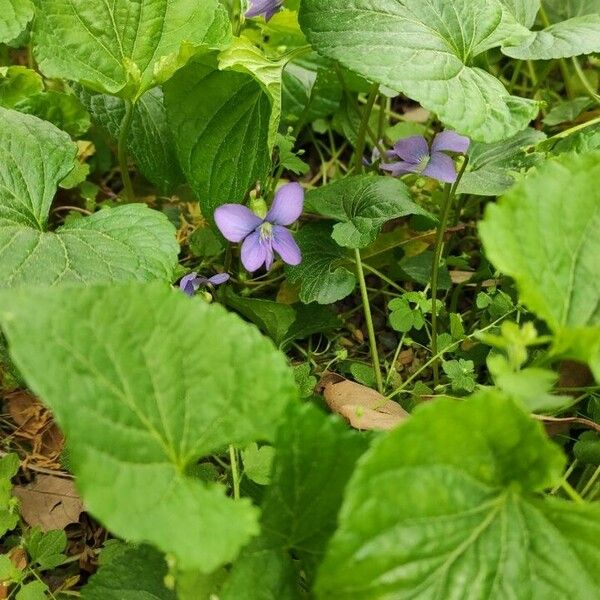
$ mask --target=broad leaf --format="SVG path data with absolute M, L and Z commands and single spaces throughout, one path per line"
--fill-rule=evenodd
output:
M 600 51 L 600 14 L 573 18 L 553 25 L 541 31 L 532 32 L 528 37 L 515 46 L 510 45 L 502 47 L 503 53 L 511 57 L 526 60 L 547 60 L 571 57 Z
M 503 193 L 511 187 L 519 176 L 540 161 L 543 155 L 534 153 L 528 153 L 527 150 L 543 141 L 547 137 L 543 133 L 533 129 L 528 129 L 517 134 L 508 140 L 491 144 L 476 142 L 472 144 L 469 150 L 469 162 L 468 167 L 459 184 L 458 193 L 491 196 L 495 196 Z
M 0 43 L 7 43 L 13 41 L 25 28 L 34 15 L 34 3 L 30 0 L 0 0 Z
M 0 287 L 12 287 L 26 283 L 45 284 L 129 280 L 170 279 L 178 254 L 174 228 L 165 216 L 141 204 L 136 204 L 103 210 L 89 217 L 69 221 L 55 232 L 47 231 L 48 214 L 58 183 L 73 169 L 76 149 L 69 136 L 49 123 L 11 110 L 0 109 Z
M 161 71 L 174 69 L 199 46 L 224 47 L 231 38 L 229 21 L 225 10 L 217 0 L 115 0 L 110 3 L 85 0 L 38 0 L 39 14 L 34 27 L 34 52 L 41 71 L 48 77 L 74 80 L 97 91 L 129 98 L 135 98 L 162 81 L 165 76 Z
M 382 176 L 353 176 L 316 189 L 308 193 L 306 200 L 308 208 L 340 222 L 334 226 L 332 236 L 339 245 L 350 248 L 364 248 L 374 241 L 385 223 L 397 218 L 417 214 L 434 218 L 412 200 L 409 190 L 404 183 L 394 178 Z
M 582 154 L 596 150 L 600 150 L 600 123 L 578 131 L 559 140 L 552 148 L 552 153 L 556 154 L 572 152 Z
M 11 108 L 21 101 L 27 98 L 43 91 L 44 87 L 42 78 L 37 72 L 22 66 L 13 65 L 8 67 L 0 67 L 0 106 L 7 108 Z
M 20 465 L 20 460 L 17 454 L 6 454 L 0 458 L 0 536 L 4 536 L 5 533 L 15 528 L 19 521 L 19 515 L 18 504 L 12 498 L 11 490 L 12 486 L 11 479 L 15 476 L 19 469 Z
M 491 142 L 507 138 L 525 128 L 538 112 L 537 104 L 529 100 L 511 96 L 497 79 L 482 69 L 473 66 L 472 60 L 479 54 L 502 41 L 502 37 L 494 37 L 503 19 L 503 6 L 498 2 L 486 0 L 431 0 L 427 2 L 420 0 L 303 0 L 300 11 L 300 23 L 310 42 L 320 53 L 337 60 L 355 72 L 417 100 L 427 109 L 435 112 L 446 125 L 477 140 Z
M 468 585 L 468 596 L 475 598 L 513 598 L 521 600 L 556 598 L 592 599 L 600 585 L 599 564 L 600 507 L 596 505 L 574 505 L 566 501 L 540 498 L 540 491 L 559 482 L 564 461 L 561 451 L 545 437 L 542 427 L 511 401 L 495 392 L 481 393 L 465 401 L 441 400 L 423 406 L 403 425 L 377 441 L 360 462 L 348 486 L 339 524 L 320 570 L 317 584 L 318 598 L 349 598 L 374 599 L 395 598 L 451 598 Z
M 330 304 L 347 297 L 356 287 L 356 276 L 344 266 L 348 261 L 348 255 L 346 250 L 337 245 L 331 237 L 332 232 L 330 227 L 322 224 L 304 226 L 296 236 L 296 240 L 302 252 L 303 261 L 300 265 L 293 267 L 286 267 L 286 272 L 291 283 L 300 285 L 300 300 L 305 303 L 317 302 L 321 304 Z
M 100 568 L 90 579 L 80 592 L 82 600 L 140 600 L 175 600 L 176 596 L 174 592 L 165 587 L 164 580 L 167 574 L 167 565 L 164 558 L 160 552 L 148 546 L 130 546 L 123 544 L 119 544 L 116 550 L 103 550 L 100 555 Z
M 527 28 L 531 27 L 534 24 L 536 17 L 541 5 L 541 0 L 500 0 L 500 1 L 511 16 L 520 24 Z
M 171 128 L 180 164 L 187 179 L 196 194 L 205 217 L 211 218 L 216 207 L 224 203 L 241 201 L 258 180 L 265 182 L 270 166 L 270 153 L 268 145 L 268 135 L 271 110 L 271 101 L 258 81 L 248 74 L 218 70 L 216 60 L 208 58 L 194 61 L 175 75 L 165 86 L 165 100 L 169 124 Z
M 555 23 L 579 16 L 600 14 L 600 0 L 544 0 L 544 7 L 551 22 Z
M 247 500 L 234 501 L 226 497 L 222 485 L 207 486 L 190 473 L 200 457 L 221 451 L 228 443 L 243 446 L 255 440 L 272 440 L 285 407 L 296 395 L 293 375 L 282 356 L 257 330 L 217 306 L 191 300 L 181 293 L 157 282 L 105 287 L 52 288 L 6 292 L 0 299 L 0 316 L 14 362 L 34 392 L 48 404 L 67 439 L 70 464 L 88 511 L 116 534 L 131 541 L 147 541 L 175 556 L 181 569 L 197 568 L 207 573 L 235 557 L 241 547 L 258 531 L 256 511 Z
M 490 204 L 479 230 L 487 255 L 499 270 L 515 279 L 522 300 L 526 306 L 549 324 L 553 331 L 558 332 L 562 329 L 600 325 L 600 281 L 597 276 L 600 253 L 600 239 L 596 233 L 600 225 L 600 189 L 597 184 L 600 177 L 600 152 L 594 152 L 584 155 L 564 155 L 543 165 L 507 193 L 498 204 Z
M 162 89 L 154 88 L 143 95 L 136 103 L 127 144 L 128 152 L 143 175 L 156 186 L 161 194 L 170 194 L 184 180 L 177 159 L 171 133 L 167 125 L 166 112 L 164 106 Z M 89 92 L 82 88 L 79 90 L 79 96 L 90 113 L 93 120 L 115 140 L 118 139 L 125 110 L 125 102 L 118 98 Z

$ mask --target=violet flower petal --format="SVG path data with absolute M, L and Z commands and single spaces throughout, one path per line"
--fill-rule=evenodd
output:
M 411 136 L 400 140 L 395 143 L 393 149 L 394 154 L 404 161 L 415 164 L 419 164 L 424 157 L 429 156 L 429 147 L 426 139 L 422 136 Z
M 295 222 L 300 216 L 303 210 L 304 198 L 304 191 L 301 185 L 297 183 L 290 183 L 283 186 L 277 191 L 272 205 L 266 216 L 265 220 L 273 224 L 287 226 Z
M 271 270 L 274 260 L 274 253 L 273 249 L 272 240 L 263 240 L 263 244 L 265 247 L 266 254 L 265 263 L 265 267 L 267 271 Z
M 443 131 L 435 136 L 432 145 L 432 153 L 443 151 L 449 151 L 464 154 L 468 151 L 470 144 L 470 138 L 463 136 L 451 131 Z
M 248 18 L 263 15 L 266 21 L 270 20 L 275 13 L 280 9 L 283 3 L 283 0 L 250 0 L 251 6 L 244 15 Z
M 423 175 L 427 176 L 442 182 L 449 183 L 454 183 L 457 179 L 457 172 L 454 162 L 451 157 L 441 152 L 436 152 L 432 154 L 431 159 L 427 166 L 423 171 Z
M 189 296 L 193 296 L 197 289 L 194 284 L 197 277 L 197 272 L 192 272 L 180 279 L 179 287 L 185 294 Z
M 253 272 L 257 270 L 266 262 L 268 251 L 267 246 L 270 246 L 270 241 L 266 241 L 261 238 L 260 232 L 254 232 L 247 236 L 242 245 L 241 250 L 241 260 L 244 266 L 249 272 Z
M 229 280 L 231 276 L 227 273 L 219 273 L 207 279 L 207 282 L 214 286 L 217 286 L 223 284 Z
M 284 227 L 275 225 L 273 228 L 273 240 L 272 244 L 273 248 L 280 256 L 284 262 L 290 265 L 295 266 L 301 263 L 302 259 L 301 252 L 291 233 Z
M 421 169 L 419 165 L 403 161 L 397 161 L 399 162 L 385 163 L 380 164 L 380 169 L 389 172 L 394 176 L 399 176 L 408 173 L 420 173 Z
M 240 242 L 264 222 L 246 207 L 240 204 L 226 204 L 218 207 L 215 211 L 214 218 L 217 226 L 225 238 L 231 242 Z

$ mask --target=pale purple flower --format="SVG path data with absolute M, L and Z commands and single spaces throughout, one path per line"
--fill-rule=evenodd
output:
M 232 242 L 242 242 L 241 259 L 244 266 L 250 273 L 265 265 L 268 271 L 273 264 L 275 251 L 288 265 L 299 265 L 302 259 L 300 250 L 290 232 L 286 227 L 294 223 L 302 214 L 304 199 L 304 189 L 297 183 L 290 183 L 281 187 L 277 192 L 272 205 L 265 218 L 261 218 L 241 204 L 226 204 L 217 208 L 214 215 L 216 224 L 225 238 Z
M 407 173 L 418 173 L 446 183 L 454 183 L 458 176 L 454 160 L 445 152 L 452 152 L 465 154 L 470 146 L 470 139 L 451 131 L 445 131 L 436 135 L 430 147 L 423 136 L 413 136 L 399 140 L 386 155 L 387 160 L 398 158 L 400 161 L 381 163 L 380 168 L 397 176 Z
M 226 273 L 219 273 L 209 278 L 202 276 L 198 276 L 198 272 L 192 272 L 182 278 L 179 285 L 181 290 L 188 296 L 192 296 L 202 287 L 210 285 L 211 286 L 217 286 L 226 282 L 230 279 L 230 275 Z
M 276 12 L 278 12 L 283 3 L 283 0 L 250 0 L 250 6 L 245 15 L 248 18 L 263 15 L 266 21 L 270 20 Z

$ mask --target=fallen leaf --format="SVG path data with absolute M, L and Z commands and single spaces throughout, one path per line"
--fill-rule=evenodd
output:
M 318 392 L 322 393 L 329 408 L 346 419 L 352 427 L 362 430 L 390 430 L 406 419 L 410 415 L 399 404 L 386 398 L 375 390 L 357 383 L 345 379 L 337 375 L 329 373 L 324 375 L 317 387 Z
M 31 526 L 38 526 L 44 531 L 49 531 L 55 529 L 62 529 L 72 523 L 78 523 L 80 514 L 85 510 L 72 480 L 55 476 L 39 474 L 33 483 L 23 486 L 13 486 L 13 494 L 21 501 L 21 513 L 25 521 Z

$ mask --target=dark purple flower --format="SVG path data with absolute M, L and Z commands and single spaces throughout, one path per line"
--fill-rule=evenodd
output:
M 407 173 L 415 173 L 422 174 L 445 183 L 454 183 L 458 176 L 453 159 L 445 153 L 447 152 L 466 153 L 470 144 L 470 139 L 450 131 L 445 131 L 436 135 L 430 148 L 425 138 L 421 136 L 413 136 L 399 140 L 387 154 L 387 159 L 401 159 L 396 162 L 381 163 L 380 168 L 397 176 Z
M 250 0 L 250 6 L 245 15 L 248 18 L 263 15 L 266 21 L 270 20 L 276 12 L 278 12 L 283 3 L 283 0 Z
M 281 187 L 276 194 L 271 208 L 263 219 L 241 204 L 226 204 L 217 208 L 214 215 L 216 224 L 225 238 L 232 242 L 242 242 L 241 259 L 244 266 L 250 273 L 265 265 L 268 271 L 274 262 L 274 252 L 276 252 L 286 264 L 297 265 L 301 262 L 301 252 L 287 227 L 295 222 L 302 214 L 304 199 L 304 189 L 297 183 L 290 183 Z
M 226 282 L 230 279 L 230 275 L 226 273 L 219 273 L 209 278 L 200 276 L 196 272 L 192 272 L 182 278 L 179 285 L 181 290 L 188 296 L 192 296 L 197 292 L 199 288 L 207 285 L 216 286 L 220 285 Z

